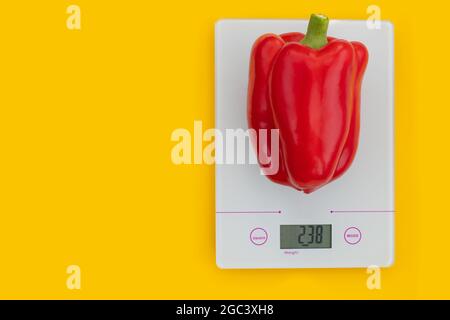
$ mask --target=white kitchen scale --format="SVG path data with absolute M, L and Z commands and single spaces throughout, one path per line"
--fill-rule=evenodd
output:
M 369 60 L 362 87 L 360 140 L 357 155 L 351 167 L 341 178 L 308 195 L 287 187 L 273 183 L 261 174 L 257 164 L 216 164 L 216 261 L 219 268 L 338 268 L 378 266 L 387 267 L 393 263 L 394 251 L 394 157 L 393 54 L 393 26 L 388 22 L 382 22 L 379 29 L 369 29 L 365 21 L 330 20 L 328 35 L 343 39 L 361 41 L 368 47 Z M 246 105 L 249 59 L 252 43 L 263 33 L 305 32 L 308 22 L 304 20 L 221 20 L 216 24 L 215 33 L 216 119 L 216 128 L 225 133 L 227 129 L 247 128 Z

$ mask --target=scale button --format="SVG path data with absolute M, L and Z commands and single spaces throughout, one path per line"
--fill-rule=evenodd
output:
M 262 228 L 258 227 L 253 229 L 252 229 L 250 233 L 250 241 L 255 245 L 259 245 L 257 246 L 263 245 L 267 242 L 268 238 L 268 234 L 266 230 Z
M 358 228 L 354 227 L 350 227 L 346 229 L 344 233 L 344 238 L 347 243 L 351 245 L 353 245 L 358 244 L 361 240 L 362 236 L 361 232 Z

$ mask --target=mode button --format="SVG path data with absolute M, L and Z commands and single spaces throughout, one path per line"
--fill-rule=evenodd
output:
M 344 238 L 345 240 L 348 244 L 353 245 L 357 244 L 361 241 L 362 237 L 362 234 L 360 230 L 356 227 L 350 227 L 346 229 L 344 233 Z

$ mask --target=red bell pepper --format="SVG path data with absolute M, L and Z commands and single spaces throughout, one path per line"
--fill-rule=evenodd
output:
M 278 35 L 266 34 L 258 38 L 253 46 L 251 54 L 248 94 L 248 126 L 257 131 L 261 129 L 267 129 L 268 139 L 253 139 L 261 168 L 264 172 L 271 164 L 261 160 L 261 155 L 268 159 L 271 155 L 271 129 L 278 129 L 280 141 L 279 164 L 278 173 L 266 176 L 273 181 L 309 193 L 338 178 L 349 168 L 355 156 L 359 140 L 360 120 L 360 89 L 364 73 L 368 60 L 368 51 L 362 43 L 349 41 L 327 37 L 328 17 L 313 14 L 310 19 L 306 35 L 296 32 Z

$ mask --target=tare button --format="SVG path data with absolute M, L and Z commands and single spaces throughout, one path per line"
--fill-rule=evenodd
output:
M 266 230 L 262 228 L 258 227 L 253 229 L 252 229 L 250 233 L 250 240 L 253 244 L 258 246 L 263 245 L 267 242 L 268 238 L 268 234 Z
M 351 245 L 355 245 L 359 243 L 360 242 L 362 238 L 362 234 L 360 230 L 356 227 L 350 227 L 346 229 L 344 233 L 344 238 L 347 243 Z

